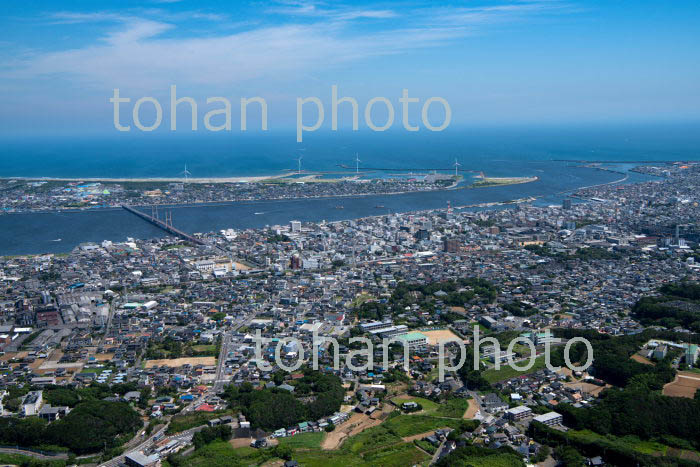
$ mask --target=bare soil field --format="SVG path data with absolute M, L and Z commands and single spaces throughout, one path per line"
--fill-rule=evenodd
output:
M 351 416 L 349 420 L 338 427 L 332 432 L 327 434 L 320 447 L 324 450 L 331 450 L 339 448 L 343 441 L 349 437 L 358 434 L 366 429 L 381 424 L 381 419 L 374 419 L 364 414 L 356 413 Z
M 557 372 L 563 374 L 571 378 L 571 382 L 564 383 L 564 386 L 573 388 L 580 389 L 586 393 L 591 395 L 597 398 L 601 391 L 612 386 L 608 384 L 604 386 L 600 386 L 590 383 L 583 382 L 582 379 L 577 379 L 569 368 L 564 367 Z
M 432 435 L 436 432 L 433 430 L 427 432 L 410 436 L 404 437 L 401 439 L 405 442 L 411 442 L 415 440 L 419 440 Z
M 0 361 L 8 361 L 14 359 L 14 358 L 21 359 L 27 356 L 29 352 L 23 351 L 19 352 L 6 352 L 5 355 L 0 356 Z
M 250 444 L 254 441 L 253 438 L 234 438 L 236 439 L 232 439 L 228 442 L 235 448 L 238 448 L 250 446 Z
M 145 367 L 148 368 L 159 366 L 168 366 L 174 368 L 180 367 L 185 364 L 189 364 L 193 366 L 200 365 L 210 366 L 216 364 L 216 357 L 182 357 L 184 358 L 170 359 L 150 360 L 146 361 Z
M 479 409 L 478 405 L 474 399 L 469 399 L 468 402 L 469 402 L 469 406 L 464 415 L 463 416 L 464 419 L 473 419 Z
M 65 369 L 68 371 L 72 370 L 77 371 L 83 368 L 86 363 L 82 362 L 58 363 L 57 361 L 44 361 L 38 369 L 39 371 L 44 370 L 44 371 L 55 370 L 61 368 Z
M 261 464 L 261 467 L 283 467 L 285 461 L 278 459 L 273 459 Z
M 462 339 L 450 330 L 445 329 L 443 330 L 419 331 L 419 332 L 427 337 L 429 345 L 437 345 L 439 341 L 443 340 L 456 339 L 459 341 L 462 341 Z
M 612 387 L 611 385 L 600 386 L 590 383 L 574 381 L 574 382 L 567 383 L 563 384 L 568 387 L 572 387 L 578 389 L 580 389 L 586 393 L 591 395 L 597 397 L 600 392 L 607 388 Z
M 663 394 L 668 396 L 679 397 L 694 398 L 695 393 L 700 387 L 700 374 L 689 372 L 678 372 L 674 381 L 665 385 L 663 389 Z
M 97 361 L 109 361 L 113 359 L 114 358 L 114 354 L 112 353 L 104 353 L 102 354 L 95 354 L 94 356 Z
M 41 358 L 37 358 L 35 361 L 29 364 L 29 367 L 34 370 L 38 370 L 41 366 L 46 360 L 46 359 Z
M 654 365 L 654 363 L 648 359 L 638 354 L 633 354 L 630 358 L 635 361 L 643 364 L 650 365 Z
M 388 395 L 392 397 L 397 394 L 405 392 L 408 388 L 408 384 L 401 382 L 395 382 L 387 385 L 386 387 Z

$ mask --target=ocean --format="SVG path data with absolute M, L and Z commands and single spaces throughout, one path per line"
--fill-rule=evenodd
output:
M 0 147 L 0 177 L 107 177 L 118 178 L 179 177 L 186 163 L 192 177 L 209 177 L 275 175 L 297 167 L 296 157 L 302 156 L 302 169 L 313 171 L 339 171 L 342 165 L 354 167 L 355 154 L 359 155 L 361 167 L 401 170 L 443 169 L 451 172 L 456 158 L 464 171 L 484 171 L 487 176 L 538 176 L 538 181 L 526 184 L 463 190 L 340 198 L 247 202 L 192 206 L 177 206 L 172 209 L 174 226 L 188 232 L 205 232 L 228 228 L 255 228 L 286 223 L 293 219 L 304 221 L 333 221 L 396 212 L 403 212 L 446 207 L 448 201 L 455 206 L 537 197 L 536 205 L 560 203 L 567 193 L 578 188 L 618 180 L 621 173 L 586 168 L 564 160 L 607 161 L 606 167 L 624 172 L 640 161 L 699 160 L 700 135 L 692 125 L 637 126 L 530 128 L 450 128 L 443 133 L 406 132 L 376 133 L 343 131 L 308 134 L 302 144 L 295 143 L 294 132 L 203 134 L 113 134 L 101 136 L 38 138 L 5 138 Z M 99 209 L 95 210 L 53 213 L 17 213 L 0 215 L 0 255 L 6 255 L 68 252 L 82 242 L 161 237 L 163 232 L 122 209 Z M 648 180 L 647 176 L 629 173 L 626 183 Z

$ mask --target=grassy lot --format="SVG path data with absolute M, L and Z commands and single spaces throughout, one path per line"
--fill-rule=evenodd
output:
M 39 465 L 38 461 L 33 457 L 16 454 L 0 453 L 0 464 L 7 465 L 28 465 Z M 47 460 L 45 461 L 41 461 L 41 466 L 52 467 L 63 467 L 67 464 L 65 460 Z
M 423 407 L 423 411 L 411 415 L 428 415 L 440 417 L 457 418 L 461 419 L 468 407 L 468 400 L 459 398 L 449 399 L 440 403 L 439 404 L 428 399 L 417 397 L 413 397 L 409 399 L 395 398 L 391 401 L 400 408 L 403 403 L 408 402 L 415 402 L 419 404 Z
M 520 344 L 516 344 L 515 346 L 514 344 L 514 352 L 523 356 L 528 356 L 531 354 L 531 350 L 529 346 L 524 345 Z
M 413 397 L 409 399 L 397 398 L 392 399 L 393 403 L 401 409 L 402 404 L 408 402 L 414 402 L 420 404 L 423 408 L 425 414 L 431 414 L 438 409 L 438 404 L 430 400 L 418 397 Z
M 509 379 L 520 375 L 533 373 L 541 369 L 545 368 L 545 360 L 543 355 L 536 358 L 533 367 L 529 370 L 524 372 L 515 369 L 507 365 L 507 363 L 501 366 L 499 370 L 491 369 L 486 370 L 481 374 L 489 383 L 493 383 Z M 526 362 L 518 362 L 518 366 L 524 366 Z
M 190 467 L 225 467 L 249 465 L 258 465 L 274 457 L 271 451 L 267 449 L 262 450 L 246 447 L 235 449 L 227 442 L 223 441 L 215 441 L 197 450 L 192 454 L 186 457 L 183 465 Z M 161 464 L 165 467 L 170 467 L 166 460 Z
M 611 435 L 604 436 L 589 430 L 570 430 L 567 434 L 573 439 L 583 441 L 607 440 L 644 454 L 656 456 L 663 456 L 674 457 L 682 455 L 683 450 L 672 448 L 662 443 L 649 440 L 641 440 L 635 436 L 618 437 Z M 698 455 L 696 451 L 684 450 L 688 453 L 694 453 Z
M 469 403 L 467 399 L 459 398 L 455 398 L 453 399 L 449 399 L 443 402 L 439 405 L 435 414 L 439 416 L 446 417 L 457 418 L 461 419 L 468 407 Z
M 348 467 L 363 466 L 367 465 L 362 458 L 344 451 L 327 451 L 316 450 L 312 451 L 305 451 L 295 452 L 293 458 L 301 465 L 308 467 L 320 467 L 339 466 Z
M 400 437 L 411 436 L 444 427 L 457 428 L 462 420 L 442 418 L 424 415 L 400 415 L 388 419 L 383 425 Z
M 362 294 L 357 295 L 350 305 L 350 308 L 356 308 L 360 306 L 364 303 L 373 298 L 371 295 L 364 293 L 360 293 Z
M 426 380 L 430 382 L 436 382 L 439 376 L 439 364 L 438 359 L 435 359 L 434 364 L 435 365 L 431 370 L 426 377 Z M 447 365 L 449 365 L 449 362 L 446 362 L 444 357 L 443 362 Z M 446 374 L 447 376 L 447 371 Z
M 298 448 L 309 449 L 320 448 L 321 443 L 325 435 L 325 432 L 316 432 L 312 433 L 304 433 L 289 437 L 279 438 L 279 445 L 286 445 L 294 449 L 300 449 Z
M 401 443 L 403 444 L 382 448 L 364 455 L 364 459 L 367 465 L 389 467 L 403 467 L 409 465 L 415 465 L 420 464 L 429 460 L 430 456 L 419 450 L 411 443 Z
M 435 453 L 437 449 L 434 445 L 427 441 L 423 440 L 414 440 L 414 444 L 418 447 L 430 454 L 434 454 Z
M 213 356 L 217 357 L 218 355 L 217 348 L 217 344 L 212 344 L 208 345 L 196 345 L 192 346 L 193 353 L 197 356 Z
M 206 424 L 208 420 L 214 419 L 226 414 L 230 414 L 232 412 L 224 411 L 219 411 L 215 412 L 198 412 L 181 415 L 175 415 L 171 420 L 166 433 L 169 434 L 177 433 L 199 426 Z
M 348 439 L 342 446 L 343 450 L 346 450 L 355 455 L 385 446 L 402 443 L 401 437 L 389 430 L 385 422 L 384 424 L 370 428 Z
M 351 438 L 337 451 L 324 451 L 318 450 L 298 451 L 294 453 L 294 458 L 302 465 L 309 467 L 323 467 L 339 465 L 344 467 L 351 466 L 367 466 L 400 467 L 425 463 L 430 460 L 430 456 L 419 450 L 411 443 L 403 443 L 399 437 L 388 432 L 386 428 L 379 426 L 365 431 Z
M 512 467 L 519 464 L 514 464 L 514 460 L 512 455 L 502 454 L 498 454 L 485 457 L 468 457 L 464 459 L 464 465 L 470 465 L 482 467 Z

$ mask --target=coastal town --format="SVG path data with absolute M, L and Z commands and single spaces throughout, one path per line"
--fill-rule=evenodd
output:
M 603 434 L 586 424 L 586 414 L 600 414 L 615 396 L 643 383 L 663 397 L 691 404 L 699 390 L 700 295 L 694 295 L 700 281 L 700 163 L 675 163 L 639 166 L 633 170 L 658 177 L 651 181 L 633 184 L 610 184 L 576 190 L 559 205 L 543 206 L 521 203 L 490 210 L 446 208 L 331 222 L 299 222 L 256 229 L 231 229 L 193 235 L 196 242 L 176 237 L 83 243 L 69 253 L 0 257 L 0 446 L 0 452 L 49 465 L 159 466 L 212 465 L 451 465 L 455 458 L 490 459 L 497 465 L 555 465 L 564 458 L 577 458 L 585 465 L 697 465 L 700 461 L 697 436 L 634 434 L 636 442 L 617 428 Z M 169 182 L 145 191 L 124 183 L 2 182 L 2 206 L 18 210 L 43 210 L 75 206 L 197 202 L 353 195 L 446 189 L 455 177 L 312 183 L 234 184 L 211 185 Z M 561 356 L 573 354 L 578 368 L 587 360 L 575 337 L 593 340 L 592 365 L 578 371 L 561 364 Z M 632 369 L 626 374 L 611 355 L 623 347 Z M 522 371 L 507 363 L 530 361 L 535 365 Z M 557 371 L 548 368 L 544 353 L 551 350 Z M 99 435 L 80 433 L 82 425 L 98 427 Z M 363 354 L 359 336 L 376 345 Z M 460 345 L 466 346 L 466 364 L 459 367 Z M 488 340 L 476 345 L 475 331 Z
M 198 204 L 218 202 L 274 200 L 358 196 L 434 191 L 454 187 L 463 177 L 441 173 L 423 174 L 390 174 L 380 178 L 370 177 L 364 172 L 346 172 L 323 174 L 298 171 L 272 177 L 242 177 L 230 179 L 202 179 L 185 177 L 173 179 L 123 180 L 118 179 L 72 180 L 11 178 L 0 181 L 0 212 L 17 212 L 118 207 L 124 204 L 149 205 L 178 204 Z M 519 178 L 513 178 L 509 183 L 520 183 Z

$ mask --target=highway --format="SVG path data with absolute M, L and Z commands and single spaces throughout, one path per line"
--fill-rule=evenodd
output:
M 105 467 L 116 467 L 120 466 L 124 464 L 125 456 L 128 453 L 135 451 L 142 451 L 148 448 L 156 441 L 153 439 L 165 433 L 168 425 L 167 424 L 159 430 L 148 437 L 141 443 L 134 448 L 130 449 L 122 455 L 115 457 L 104 463 L 100 464 L 100 466 Z

